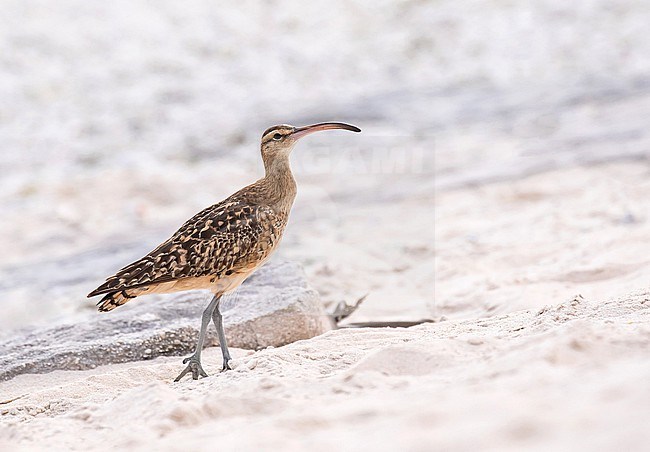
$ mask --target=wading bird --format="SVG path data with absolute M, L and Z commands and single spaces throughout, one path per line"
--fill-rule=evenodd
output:
M 194 380 L 208 376 L 201 366 L 201 355 L 207 328 L 211 319 L 215 325 L 223 358 L 222 371 L 230 369 L 229 362 L 231 358 L 227 346 L 219 304 L 222 296 L 233 291 L 258 268 L 267 261 L 281 240 L 297 190 L 290 166 L 289 157 L 298 139 L 314 132 L 336 129 L 360 132 L 360 128 L 344 123 L 328 122 L 302 127 L 294 127 L 290 125 L 276 125 L 264 131 L 261 142 L 261 151 L 265 172 L 264 177 L 220 202 L 201 211 L 182 225 L 171 237 L 145 256 L 121 269 L 87 296 L 104 295 L 97 305 L 101 312 L 110 311 L 141 295 L 200 289 L 209 289 L 214 295 L 202 315 L 199 336 L 194 353 L 182 362 L 187 365 L 174 381 L 178 381 L 190 371 Z

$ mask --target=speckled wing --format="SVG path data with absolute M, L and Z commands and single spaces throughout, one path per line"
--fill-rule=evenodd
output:
M 87 296 L 96 295 L 155 285 L 184 278 L 213 276 L 217 278 L 244 270 L 267 256 L 280 238 L 284 222 L 270 207 L 246 204 L 239 201 L 225 201 L 203 210 L 189 220 L 169 239 L 141 259 L 126 266 Z

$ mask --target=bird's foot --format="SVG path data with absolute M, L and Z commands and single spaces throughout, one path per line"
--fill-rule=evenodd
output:
M 230 358 L 224 358 L 223 361 L 223 366 L 221 372 L 224 372 L 228 370 L 232 370 L 232 369 L 229 364 Z
M 178 375 L 174 381 L 177 382 L 181 380 L 187 373 L 191 372 L 193 380 L 198 380 L 199 376 L 204 377 L 208 377 L 207 373 L 203 370 L 200 359 L 193 355 L 183 360 L 183 364 L 187 364 L 186 368 Z

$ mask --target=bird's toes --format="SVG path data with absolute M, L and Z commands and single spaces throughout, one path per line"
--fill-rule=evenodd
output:
M 190 370 L 188 365 L 177 377 L 176 377 L 174 381 L 177 382 L 179 382 L 189 371 Z
M 183 360 L 183 363 L 188 365 L 174 381 L 177 382 L 181 380 L 185 375 L 191 372 L 192 378 L 193 380 L 197 380 L 201 377 L 207 377 L 208 375 L 204 370 L 199 360 L 192 356 Z

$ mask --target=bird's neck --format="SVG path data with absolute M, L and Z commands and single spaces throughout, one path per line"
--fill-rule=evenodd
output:
M 268 199 L 280 210 L 288 212 L 293 204 L 297 191 L 296 183 L 292 173 L 288 156 L 283 156 L 264 163 L 265 169 L 265 176 L 262 180 Z

